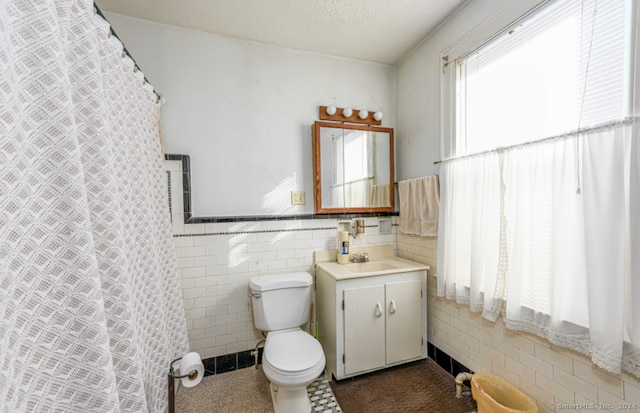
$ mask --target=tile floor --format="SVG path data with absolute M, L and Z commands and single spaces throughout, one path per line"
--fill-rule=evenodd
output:
M 208 412 L 225 413 L 273 413 L 273 407 L 268 382 L 261 368 L 257 369 L 250 367 L 205 377 L 199 385 L 189 388 L 180 386 L 176 394 L 175 413 L 204 413 Z M 310 385 L 307 389 L 312 406 L 312 413 L 342 413 L 343 411 L 335 397 L 325 373 Z M 393 389 L 402 384 L 393 382 L 405 380 L 400 376 L 392 374 L 391 369 L 379 372 L 385 376 L 385 388 Z M 453 378 L 442 370 L 442 374 L 446 376 L 447 389 L 452 392 L 452 397 L 455 397 Z M 469 411 L 467 408 L 459 411 Z
M 314 381 L 307 389 L 312 406 L 314 412 L 323 413 L 343 413 L 335 398 L 325 374 Z
M 269 389 L 269 384 L 261 369 L 245 368 L 228 372 L 205 377 L 199 385 L 189 388 L 180 386 L 177 392 L 175 402 L 175 413 L 204 413 L 208 412 L 225 413 L 273 413 L 273 407 Z M 308 392 L 314 413 L 342 413 L 324 373 L 308 387 Z

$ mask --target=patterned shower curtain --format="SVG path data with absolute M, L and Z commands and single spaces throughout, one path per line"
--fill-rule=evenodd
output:
M 188 341 L 171 233 L 162 151 L 159 135 L 159 109 L 156 96 L 116 37 L 110 35 L 109 25 L 94 10 L 91 0 L 2 0 L 0 8 L 0 412 L 54 411 L 59 412 L 161 412 L 167 407 L 166 377 L 170 361 L 188 351 Z

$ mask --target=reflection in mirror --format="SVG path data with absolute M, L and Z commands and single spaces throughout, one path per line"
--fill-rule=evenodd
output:
M 315 194 L 315 209 L 317 213 L 358 212 L 386 212 L 394 210 L 393 165 L 393 129 L 379 127 L 326 122 L 315 122 L 313 134 Z

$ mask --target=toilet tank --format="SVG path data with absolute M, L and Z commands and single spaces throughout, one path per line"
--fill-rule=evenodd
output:
M 252 277 L 249 282 L 255 327 L 263 331 L 274 331 L 298 327 L 306 323 L 309 319 L 309 311 L 310 307 L 312 278 L 310 274 L 305 272 L 290 273 L 258 276 Z

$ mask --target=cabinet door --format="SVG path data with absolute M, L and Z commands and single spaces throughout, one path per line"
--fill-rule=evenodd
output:
M 420 279 L 402 282 L 386 284 L 386 363 L 391 364 L 422 356 L 422 334 L 421 321 L 422 317 L 421 294 L 421 284 Z
M 385 365 L 385 304 L 384 285 L 349 289 L 344 289 L 344 326 L 345 330 L 344 334 L 345 364 L 344 368 L 345 374 L 349 374 L 381 367 Z

